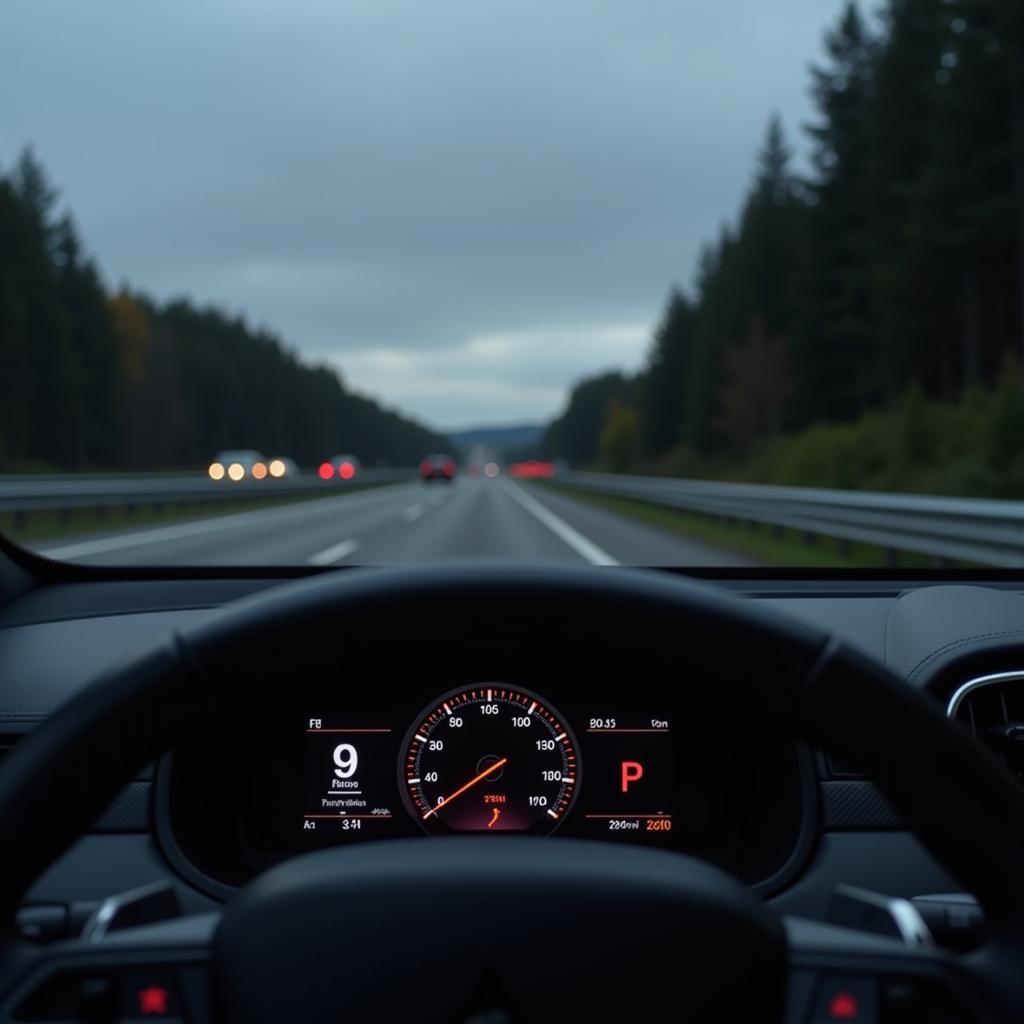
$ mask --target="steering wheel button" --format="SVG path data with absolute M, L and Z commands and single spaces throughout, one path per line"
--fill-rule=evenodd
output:
M 824 978 L 820 986 L 812 1020 L 813 1024 L 874 1024 L 878 1020 L 877 1009 L 877 984 L 871 979 L 861 977 L 832 976 Z
M 125 975 L 122 991 L 121 1010 L 123 1018 L 142 1021 L 150 1020 L 164 1022 L 180 1019 L 183 1015 L 181 1001 L 175 976 L 170 972 L 142 972 Z

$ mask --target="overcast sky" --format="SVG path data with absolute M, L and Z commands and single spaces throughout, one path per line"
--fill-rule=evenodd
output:
M 227 308 L 277 332 L 309 361 L 334 364 L 349 384 L 442 428 L 548 418 L 559 410 L 574 379 L 603 368 L 638 366 L 671 284 L 690 284 L 698 249 L 739 206 L 770 112 L 779 111 L 794 142 L 810 113 L 807 66 L 821 54 L 821 35 L 837 16 L 843 0 L 414 0 L 2 0 L 0 7 L 0 170 L 30 142 L 60 188 L 109 284 L 126 281 L 163 299 L 182 294 Z

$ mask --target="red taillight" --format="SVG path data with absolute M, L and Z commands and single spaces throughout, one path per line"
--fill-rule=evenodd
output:
M 334 474 L 334 469 L 331 463 L 325 462 L 319 466 L 318 473 L 321 479 L 326 480 L 333 478 Z
M 454 475 L 455 469 L 455 465 L 451 462 L 446 462 L 443 468 L 444 475 L 450 477 Z
M 350 480 L 355 474 L 355 466 L 350 462 L 346 461 L 341 463 L 338 469 L 338 476 L 344 480 Z
M 430 460 L 425 460 L 421 462 L 420 469 L 422 475 L 427 475 L 431 473 L 433 466 Z

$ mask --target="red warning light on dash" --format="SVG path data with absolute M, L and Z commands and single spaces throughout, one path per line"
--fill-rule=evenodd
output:
M 637 761 L 621 761 L 621 793 L 628 793 L 631 785 L 638 782 L 643 778 L 644 772 L 644 768 L 642 763 Z
M 853 994 L 845 990 L 840 990 L 830 1000 L 828 1006 L 828 1016 L 831 1021 L 856 1021 L 860 1019 L 860 1009 L 859 1002 Z
M 168 1013 L 169 993 L 166 988 L 156 985 L 152 985 L 141 989 L 137 992 L 138 1010 L 144 1016 L 162 1016 Z

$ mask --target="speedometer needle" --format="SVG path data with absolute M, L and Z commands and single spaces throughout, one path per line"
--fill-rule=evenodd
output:
M 480 773 L 457 790 L 442 800 L 436 805 L 432 807 L 423 815 L 421 820 L 425 820 L 448 804 L 492 773 L 506 764 L 508 759 L 507 757 L 499 760 Z

